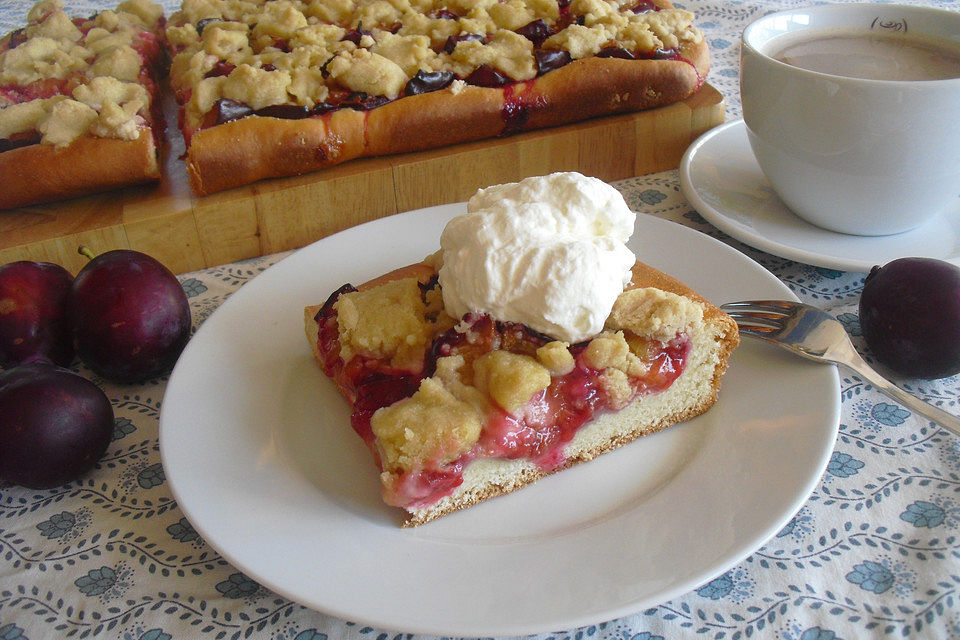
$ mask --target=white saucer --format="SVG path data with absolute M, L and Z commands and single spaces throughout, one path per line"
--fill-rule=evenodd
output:
M 843 234 L 825 230 L 810 224 L 795 215 L 778 198 L 757 163 L 750 147 L 743 120 L 736 120 L 717 127 L 705 133 L 690 146 L 682 158 L 679 170 L 681 188 L 688 201 L 705 219 L 725 233 L 749 245 L 775 255 L 812 265 L 846 271 L 867 272 L 872 267 L 897 258 L 912 256 L 937 258 L 960 265 L 960 199 L 954 209 L 909 232 L 887 236 L 866 237 Z

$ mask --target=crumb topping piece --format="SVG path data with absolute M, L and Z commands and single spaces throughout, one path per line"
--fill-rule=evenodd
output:
M 406 73 L 397 63 L 376 53 L 361 48 L 351 51 L 343 52 L 334 58 L 327 67 L 329 75 L 353 91 L 363 92 L 372 95 L 383 95 L 392 99 L 398 97 L 408 79 Z
M 677 334 L 703 324 L 703 307 L 689 299 L 664 290 L 649 287 L 628 290 L 619 296 L 606 323 L 606 328 L 614 330 L 627 330 L 639 336 L 646 336 L 663 341 L 671 340 Z
M 480 436 L 482 424 L 481 416 L 473 405 L 459 399 L 436 378 L 426 378 L 412 396 L 377 411 L 371 419 L 371 426 L 376 438 L 382 465 L 386 469 L 409 470 L 423 466 L 424 460 L 443 464 L 453 461 L 476 443 Z
M 61 40 L 37 34 L 16 47 L 0 54 L 0 83 L 8 84 L 27 85 L 45 78 L 62 79 L 72 72 L 82 71 L 89 66 L 90 51 L 70 38 Z
M 293 81 L 288 71 L 268 71 L 245 64 L 241 64 L 230 75 L 223 79 L 220 88 L 224 97 L 246 104 L 252 108 L 257 109 L 276 104 L 281 104 L 287 101 L 287 87 Z
M 98 121 L 98 115 L 96 111 L 84 103 L 69 99 L 55 101 L 49 112 L 49 117 L 44 118 L 37 126 L 45 141 L 56 146 L 68 145 L 77 135 L 77 131 L 85 131 Z
M 605 331 L 590 341 L 584 353 L 584 358 L 588 365 L 599 370 L 616 369 L 628 375 L 638 377 L 646 373 L 648 365 L 636 355 L 632 350 L 622 331 L 613 332 Z
M 549 370 L 532 357 L 501 350 L 495 350 L 476 359 L 473 364 L 474 384 L 478 390 L 489 395 L 494 402 L 509 413 L 515 415 L 529 402 L 533 395 L 547 388 L 551 382 L 551 375 Z
M 552 341 L 538 348 L 536 352 L 537 358 L 543 366 L 547 368 L 551 375 L 560 376 L 570 373 L 575 368 L 575 359 L 570 351 L 567 343 L 560 341 Z
M 402 278 L 365 291 L 357 291 L 342 295 L 334 305 L 337 313 L 340 334 L 341 356 L 346 363 L 356 354 L 388 361 L 394 367 L 418 372 L 422 367 L 427 340 L 431 335 L 431 325 L 426 318 L 427 308 L 422 298 L 418 280 L 414 278 Z

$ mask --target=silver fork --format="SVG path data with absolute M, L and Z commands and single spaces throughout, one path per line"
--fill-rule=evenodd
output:
M 921 400 L 896 386 L 874 370 L 857 352 L 841 323 L 828 313 L 807 304 L 783 300 L 755 300 L 722 304 L 721 308 L 737 322 L 741 335 L 767 341 L 814 361 L 844 365 L 882 392 L 912 410 L 940 424 L 960 436 L 960 418 Z

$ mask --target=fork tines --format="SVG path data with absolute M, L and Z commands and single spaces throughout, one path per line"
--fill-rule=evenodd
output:
M 785 320 L 795 315 L 797 308 L 797 303 L 784 300 L 754 300 L 722 304 L 720 308 L 736 321 L 742 333 L 753 333 L 754 331 L 767 332 L 763 330 L 778 330 L 783 328 Z
M 781 315 L 788 315 L 797 309 L 800 304 L 792 301 L 784 300 L 752 300 L 727 303 L 720 305 L 720 308 L 729 314 L 732 311 L 740 312 L 769 313 Z

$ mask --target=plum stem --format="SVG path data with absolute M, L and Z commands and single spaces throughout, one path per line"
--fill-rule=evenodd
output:
M 86 245 L 81 245 L 78 249 L 78 253 L 86 257 L 91 260 L 95 258 L 96 256 L 89 247 L 85 246 Z

